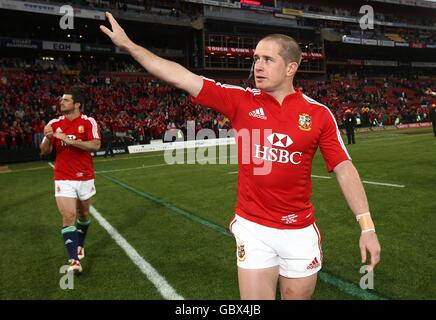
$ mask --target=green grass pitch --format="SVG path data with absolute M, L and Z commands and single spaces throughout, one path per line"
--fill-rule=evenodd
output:
M 318 224 L 323 236 L 324 265 L 313 299 L 436 299 L 436 139 L 429 128 L 358 134 L 356 145 L 349 146 L 348 150 L 363 180 L 368 182 L 364 184 L 382 248 L 381 261 L 375 272 L 374 290 L 363 290 L 359 288 L 360 275 L 359 228 L 340 191 L 334 176 L 326 172 L 324 163 L 318 151 L 313 163 L 313 175 L 333 177 L 331 179 L 313 178 L 313 198 Z M 162 153 L 145 153 L 95 160 L 97 194 L 94 198 L 93 205 L 113 228 L 158 272 L 177 293 L 187 299 L 239 299 L 238 294 L 234 240 L 226 233 L 236 199 L 236 165 L 201 165 L 197 164 L 165 165 Z M 61 219 L 56 207 L 53 194 L 52 168 L 44 161 L 11 165 L 0 173 L 0 240 L 2 256 L 0 267 L 0 299 L 164 299 L 153 283 L 132 261 L 104 228 L 94 219 L 87 238 L 87 256 L 83 263 L 84 273 L 74 280 L 74 290 L 62 290 L 59 286 L 61 275 L 58 270 L 66 261 L 66 253 L 60 233 Z M 405 187 L 373 184 L 369 182 L 386 183 Z

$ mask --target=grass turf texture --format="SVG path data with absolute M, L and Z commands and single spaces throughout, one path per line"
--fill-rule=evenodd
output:
M 365 291 L 359 288 L 360 275 L 359 227 L 348 208 L 335 180 L 313 178 L 313 201 L 319 226 L 323 235 L 324 267 L 313 299 L 365 299 L 368 291 L 376 295 L 368 298 L 407 299 L 436 299 L 435 277 L 436 256 L 434 246 L 436 242 L 435 215 L 436 140 L 429 129 L 415 129 L 358 134 L 357 144 L 349 146 L 348 150 L 363 180 L 406 185 L 402 188 L 364 184 L 382 248 L 381 262 L 375 272 L 374 289 Z M 97 193 L 92 204 L 103 216 L 168 282 L 185 299 L 238 299 L 238 293 L 234 241 L 226 232 L 236 201 L 236 174 L 228 174 L 237 170 L 237 165 L 155 165 L 165 163 L 161 152 L 119 156 L 112 159 L 95 159 Z M 74 279 L 75 290 L 63 290 L 59 288 L 60 266 L 66 263 L 66 253 L 60 233 L 61 219 L 56 207 L 53 194 L 52 169 L 45 161 L 11 165 L 0 174 L 0 242 L 4 259 L 0 265 L 0 299 L 163 299 L 156 288 L 126 255 L 95 219 L 92 223 L 87 240 L 83 275 Z M 313 163 L 313 175 L 328 176 L 322 158 L 318 152 Z

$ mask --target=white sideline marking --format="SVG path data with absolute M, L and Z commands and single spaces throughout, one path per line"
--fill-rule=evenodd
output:
M 176 293 L 175 289 L 167 282 L 165 278 L 160 275 L 153 267 L 153 266 L 143 259 L 139 254 L 122 236 L 115 228 L 111 226 L 109 222 L 92 206 L 90 208 L 90 212 L 93 216 L 99 223 L 109 234 L 120 247 L 124 250 L 127 255 L 132 261 L 153 284 L 164 298 L 168 300 L 184 300 L 184 298 Z M 48 165 L 54 168 L 54 164 L 48 161 Z
M 165 166 L 169 166 L 170 164 L 165 163 L 161 163 L 163 164 L 144 165 L 143 166 L 126 168 L 109 170 L 96 171 L 94 172 L 99 174 L 102 173 L 118 172 L 122 171 L 137 170 L 149 168 Z M 218 162 L 220 159 L 233 159 L 237 157 L 235 156 L 232 156 L 228 157 L 221 157 L 217 158 Z M 208 160 L 208 158 L 203 158 L 197 159 L 197 158 L 194 160 L 199 161 Z M 178 165 L 176 164 L 172 164 L 170 165 Z M 183 164 L 185 163 L 180 163 Z
M 139 169 L 155 167 L 169 165 L 167 164 L 155 164 L 157 165 L 152 165 L 139 167 L 120 169 L 111 170 L 103 171 L 98 171 L 95 173 L 102 173 L 109 172 L 122 171 Z M 367 184 L 377 185 L 384 186 L 401 188 L 405 188 L 405 185 L 393 184 L 388 183 L 376 182 L 364 180 L 362 180 L 362 183 Z M 311 175 L 314 178 L 327 179 L 331 179 L 333 178 L 329 176 Z M 232 172 L 228 172 L 228 174 L 236 174 L 239 172 L 237 171 L 230 171 Z M 54 166 L 50 163 L 49 161 L 49 165 Z M 233 158 L 235 157 L 231 157 L 229 158 Z
M 362 180 L 362 183 L 368 184 L 385 186 L 401 188 L 405 188 L 405 185 L 392 184 L 388 183 L 375 182 L 371 181 Z M 328 176 L 310 175 L 314 178 L 327 179 L 332 179 L 332 177 Z M 236 174 L 239 172 L 237 171 L 231 171 L 233 172 L 228 172 L 228 174 Z
M 387 186 L 402 188 L 405 188 L 405 185 L 401 185 L 395 184 L 384 183 L 368 181 L 363 180 L 362 183 L 378 185 Z
M 310 175 L 315 178 L 327 179 L 331 179 L 333 177 L 328 176 L 324 176 L 314 175 Z
M 95 171 L 95 173 L 105 173 L 116 172 L 123 171 L 134 170 L 146 168 L 158 167 L 162 166 L 166 166 L 168 164 L 154 164 L 156 165 L 151 165 L 136 167 L 129 168 L 117 169 L 109 170 Z
M 362 183 L 376 185 L 386 186 L 393 187 L 403 188 L 406 186 L 404 185 L 393 184 L 387 183 L 376 182 L 370 181 L 362 180 Z M 311 176 L 315 178 L 327 179 L 331 179 L 333 178 L 329 176 L 325 176 L 313 175 Z
M 386 186 L 392 187 L 403 188 L 406 186 L 404 185 L 393 184 L 387 183 L 376 182 L 370 181 L 362 180 L 362 183 L 367 184 L 377 185 Z M 323 176 L 313 175 L 311 176 L 315 178 L 328 179 L 332 179 L 332 177 L 328 176 Z
M 184 300 L 184 298 L 176 293 L 175 289 L 167 282 L 165 278 L 156 271 L 151 264 L 144 260 L 139 254 L 122 236 L 116 229 L 112 227 L 106 219 L 92 206 L 90 208 L 90 212 L 93 216 L 99 223 L 109 234 L 120 247 L 124 250 L 127 255 L 132 261 L 153 284 L 164 298 L 168 300 Z

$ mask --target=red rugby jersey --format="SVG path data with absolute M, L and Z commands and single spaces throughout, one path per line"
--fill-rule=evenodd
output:
M 56 150 L 56 158 L 54 174 L 54 180 L 90 180 L 95 179 L 91 153 L 73 146 L 68 146 L 63 142 L 53 136 L 52 142 Z M 100 130 L 95 120 L 82 114 L 70 122 L 64 115 L 50 121 L 48 124 L 52 126 L 53 133 L 58 132 L 64 133 L 74 140 L 88 141 L 95 139 L 101 139 Z
M 319 145 L 329 173 L 341 162 L 351 159 L 341 138 L 335 119 L 329 108 L 304 95 L 297 88 L 295 93 L 286 96 L 281 106 L 275 98 L 261 90 L 221 84 L 204 77 L 202 90 L 196 98 L 191 97 L 192 101 L 212 108 L 225 114 L 232 122 L 232 127 L 237 130 L 238 172 L 237 201 L 235 213 L 247 219 L 269 227 L 284 229 L 304 228 L 315 222 L 314 209 L 311 202 L 312 188 L 311 174 L 312 160 Z

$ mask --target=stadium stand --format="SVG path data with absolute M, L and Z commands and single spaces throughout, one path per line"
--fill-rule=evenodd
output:
M 367 2 L 375 8 L 375 29 L 361 30 L 358 23 L 360 2 L 354 1 L 334 1 L 328 4 L 313 0 L 290 1 L 286 0 L 270 1 L 259 1 L 258 5 L 237 1 L 218 1 L 207 3 L 199 1 L 112 1 L 86 0 L 70 1 L 71 6 L 93 13 L 95 18 L 77 17 L 75 30 L 56 30 L 52 26 L 58 24 L 59 16 L 43 13 L 46 8 L 57 8 L 63 1 L 37 1 L 42 4 L 39 10 L 25 12 L 0 8 L 5 15 L 0 24 L 0 150 L 36 149 L 42 137 L 42 128 L 47 121 L 57 115 L 59 98 L 65 86 L 80 83 L 85 87 L 91 101 L 86 112 L 95 117 L 103 128 L 112 128 L 120 144 L 136 144 L 162 138 L 167 129 L 174 128 L 185 130 L 188 119 L 195 121 L 197 129 L 206 128 L 217 130 L 231 126 L 225 117 L 210 110 L 191 103 L 185 94 L 149 77 L 133 59 L 113 47 L 97 28 L 103 22 L 97 18 L 105 10 L 111 10 L 122 22 L 124 27 L 135 40 L 158 54 L 182 64 L 208 77 L 242 86 L 254 86 L 247 78 L 252 64 L 253 47 L 265 34 L 284 33 L 297 38 L 303 50 L 303 60 L 296 84 L 302 91 L 330 108 L 341 126 L 345 109 L 350 109 L 356 114 L 361 126 L 373 127 L 427 121 L 429 107 L 436 101 L 423 93 L 426 88 L 435 88 L 436 21 L 434 17 L 435 8 L 411 6 L 373 1 Z M 26 16 L 28 24 L 19 24 L 17 17 Z
M 0 116 L 1 130 L 0 147 L 9 149 L 37 147 L 42 138 L 41 134 L 43 126 L 50 119 L 58 115 L 58 100 L 68 83 L 83 83 L 91 100 L 85 113 L 92 115 L 104 127 L 111 126 L 118 137 L 129 137 L 132 143 L 144 143 L 146 130 L 153 139 L 162 139 L 165 130 L 172 128 L 185 129 L 186 121 L 195 120 L 197 130 L 204 128 L 216 130 L 227 127 L 229 123 L 224 117 L 211 110 L 191 103 L 186 94 L 153 79 L 145 78 L 134 81 L 112 79 L 108 82 L 106 77 L 90 76 L 72 78 L 57 72 L 48 73 L 42 69 L 32 67 L 33 72 L 1 73 L 0 100 Z M 434 101 L 422 92 L 422 88 L 435 86 L 435 81 L 426 81 L 391 78 L 358 80 L 328 80 L 324 81 L 300 80 L 297 84 L 303 92 L 331 108 L 337 120 L 341 125 L 345 109 L 351 109 L 360 118 L 362 126 L 379 126 L 395 124 L 396 119 L 399 123 L 423 122 L 428 120 L 428 109 Z M 16 60 L 2 59 L 2 68 L 12 64 Z M 236 84 L 247 85 L 242 81 Z

